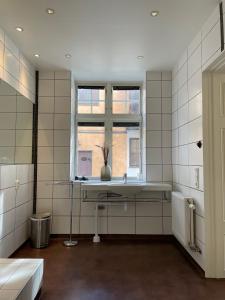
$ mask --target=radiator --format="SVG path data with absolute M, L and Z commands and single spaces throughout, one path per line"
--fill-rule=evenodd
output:
M 193 198 L 188 197 L 184 197 L 181 192 L 172 192 L 172 231 L 174 235 L 177 239 L 183 246 L 188 248 L 195 252 L 202 252 L 196 244 L 196 239 L 195 235 L 196 231 L 195 214 L 195 204 Z

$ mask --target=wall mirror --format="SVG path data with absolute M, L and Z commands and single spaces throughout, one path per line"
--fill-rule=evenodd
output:
M 4 81 L 0 80 L 0 164 L 32 164 L 32 134 L 33 104 L 31 101 L 20 94 L 17 91 Z

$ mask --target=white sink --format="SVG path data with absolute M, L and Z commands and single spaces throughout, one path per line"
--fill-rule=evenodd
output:
M 118 183 L 114 183 L 114 182 L 108 185 L 109 191 L 117 193 L 126 194 L 136 194 L 142 191 L 143 187 L 144 186 L 140 183 L 122 183 L 124 182 Z
M 91 192 L 91 191 L 96 192 L 96 191 L 103 192 L 112 192 L 124 195 L 125 194 L 137 194 L 143 191 L 147 192 L 148 191 L 171 191 L 173 187 L 169 184 L 163 183 L 158 183 L 136 182 L 130 182 L 124 183 L 121 181 L 111 181 L 105 182 L 89 181 L 87 182 L 83 182 L 81 185 L 82 190 L 88 191 Z
M 82 189 L 88 191 L 100 191 L 111 192 L 121 194 L 135 194 L 141 192 L 144 186 L 143 183 L 139 182 L 132 182 L 124 183 L 121 181 L 119 182 L 91 182 L 83 183 L 82 185 Z

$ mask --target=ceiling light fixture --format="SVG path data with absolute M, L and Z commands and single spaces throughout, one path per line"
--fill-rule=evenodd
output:
M 159 15 L 159 11 L 151 11 L 151 16 L 153 17 L 157 17 Z
M 51 15 L 55 13 L 55 10 L 50 8 L 47 8 L 46 10 L 47 14 Z
M 34 54 L 35 57 L 38 58 L 41 56 L 38 54 Z
M 23 28 L 21 27 L 16 27 L 16 30 L 19 32 L 23 32 Z
M 67 53 L 69 54 L 65 54 L 65 56 L 68 60 L 69 59 L 71 58 L 71 54 Z
M 142 60 L 140 59 L 144 59 L 144 56 L 137 56 L 137 59 Z

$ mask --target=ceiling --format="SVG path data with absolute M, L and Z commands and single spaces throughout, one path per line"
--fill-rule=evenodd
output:
M 0 0 L 0 24 L 20 48 L 30 61 L 34 63 L 38 69 L 68 69 L 73 70 L 77 80 L 139 81 L 144 79 L 145 70 L 170 70 L 179 56 L 195 35 L 217 4 L 219 0 L 18 0 Z M 160 10 L 160 15 L 154 18 L 149 15 L 152 10 Z M 56 11 L 54 15 L 46 14 L 46 8 L 52 8 Z M 20 26 L 25 30 L 20 33 L 15 30 L 15 26 Z M 71 59 L 65 59 L 66 52 L 72 55 Z M 40 58 L 34 58 L 35 53 L 40 54 Z M 137 59 L 137 56 L 144 56 L 144 59 Z

